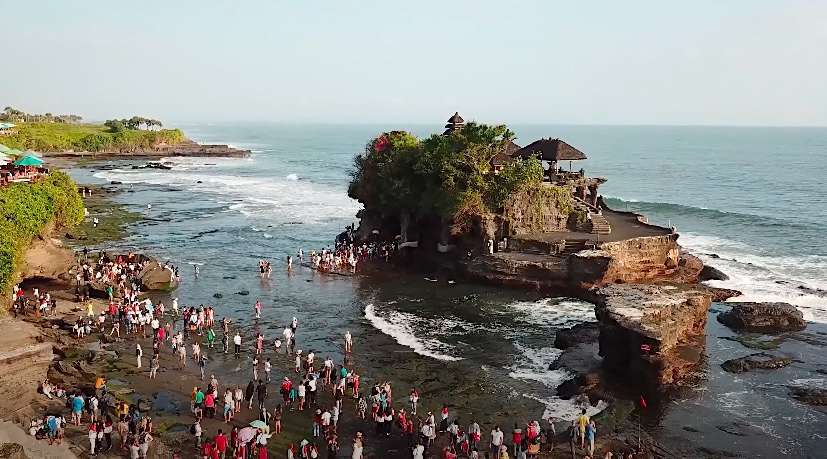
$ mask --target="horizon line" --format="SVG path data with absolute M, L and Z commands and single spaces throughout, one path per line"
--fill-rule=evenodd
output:
M 505 123 L 499 122 L 479 121 L 471 119 L 470 122 L 493 125 L 504 124 L 508 126 L 564 126 L 587 127 L 706 127 L 713 128 L 717 127 L 724 128 L 800 128 L 813 129 L 827 128 L 827 124 L 823 125 L 819 124 L 724 124 L 692 123 L 661 124 L 655 123 L 588 123 L 566 122 L 515 122 Z M 240 120 L 222 120 L 218 121 L 200 120 L 169 120 L 166 127 L 173 127 L 178 124 L 202 124 L 206 125 L 213 124 L 217 125 L 242 123 L 257 124 L 299 125 L 334 126 L 372 126 L 392 124 L 398 124 L 410 126 L 441 126 L 444 122 L 395 122 L 365 121 L 353 122 L 285 120 Z M 103 122 L 96 120 L 88 120 L 92 123 Z

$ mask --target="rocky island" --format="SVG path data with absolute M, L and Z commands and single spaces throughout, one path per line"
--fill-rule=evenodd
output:
M 650 224 L 645 216 L 608 208 L 598 190 L 607 179 L 588 176 L 584 170 L 572 170 L 572 162 L 587 159 L 584 153 L 560 139 L 542 138 L 521 148 L 506 126 L 490 126 L 464 121 L 458 113 L 449 118 L 443 133 L 421 140 L 404 131 L 383 132 L 368 144 L 364 154 L 357 156 L 349 194 L 364 205 L 356 232 L 339 236 L 362 241 L 385 241 L 399 247 L 405 263 L 432 272 L 442 272 L 499 285 L 541 290 L 558 296 L 571 296 L 594 302 L 598 328 L 599 353 L 605 373 L 622 377 L 625 381 L 654 386 L 676 384 L 690 374 L 702 356 L 708 312 L 712 301 L 722 301 L 740 292 L 710 288 L 699 282 L 724 276 L 681 248 L 677 230 Z

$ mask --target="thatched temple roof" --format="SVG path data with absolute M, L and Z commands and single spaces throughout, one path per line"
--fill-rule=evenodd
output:
M 516 151 L 513 155 L 525 158 L 533 157 L 537 157 L 542 160 L 549 161 L 578 160 L 587 159 L 586 155 L 578 149 L 559 139 L 544 138 L 536 141 Z

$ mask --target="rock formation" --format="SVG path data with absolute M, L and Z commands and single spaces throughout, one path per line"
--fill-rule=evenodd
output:
M 150 261 L 141 271 L 138 276 L 143 286 L 144 290 L 151 291 L 171 291 L 178 287 L 178 281 L 171 267 L 165 267 L 156 261 Z
M 784 356 L 779 356 L 762 352 L 739 358 L 727 360 L 720 365 L 725 370 L 732 373 L 743 373 L 755 369 L 774 369 L 786 367 L 794 360 L 790 357 Z
M 595 312 L 599 322 L 600 332 L 599 344 L 604 368 L 625 378 L 630 382 L 669 384 L 678 382 L 691 372 L 702 356 L 703 338 L 711 296 L 706 290 L 684 286 L 637 284 L 617 284 L 602 288 L 596 292 L 596 307 Z
M 728 327 L 741 331 L 768 333 L 775 333 L 787 331 L 800 331 L 806 327 L 802 312 L 792 305 L 785 303 L 732 303 L 732 309 L 717 316 L 717 320 Z
M 803 403 L 814 406 L 827 406 L 827 385 L 823 379 L 813 379 L 809 380 L 800 380 L 794 381 L 788 386 L 791 396 Z
M 564 350 L 576 345 L 597 342 L 599 337 L 599 327 L 597 323 L 593 322 L 589 322 L 576 325 L 572 327 L 559 330 L 556 334 L 554 343 L 554 347 L 560 349 Z

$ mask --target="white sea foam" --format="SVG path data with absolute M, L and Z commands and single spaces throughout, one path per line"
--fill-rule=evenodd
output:
M 553 347 L 531 348 L 515 342 L 515 347 L 521 352 L 515 363 L 510 368 L 509 377 L 521 380 L 538 382 L 553 392 L 558 385 L 573 377 L 573 374 L 563 369 L 555 370 L 550 370 L 548 366 L 558 358 L 562 351 Z M 541 395 L 548 393 L 547 389 L 538 394 L 530 394 L 526 393 L 522 395 L 546 405 L 543 418 L 552 417 L 563 420 L 573 420 L 579 414 L 581 409 L 585 408 L 590 416 L 598 413 L 606 408 L 607 404 L 601 401 L 597 406 L 593 407 L 585 399 L 575 398 L 569 400 Z
M 738 242 L 720 238 L 690 233 L 682 233 L 680 243 L 697 255 L 707 264 L 717 268 L 729 276 L 729 280 L 708 282 L 710 286 L 740 290 L 744 295 L 730 299 L 733 301 L 782 302 L 793 304 L 800 308 L 808 321 L 827 323 L 827 298 L 798 288 L 803 286 L 813 289 L 827 290 L 827 257 L 815 255 L 811 256 L 771 256 L 760 253 L 760 249 Z M 716 254 L 718 258 L 713 257 L 708 254 Z
M 550 398 L 529 394 L 522 394 L 527 398 L 535 400 L 543 404 L 545 408 L 542 418 L 545 419 L 551 417 L 561 421 L 570 421 L 574 420 L 580 415 L 581 409 L 586 409 L 588 417 L 594 416 L 607 408 L 608 404 L 602 400 L 594 407 L 584 399 L 574 398 L 567 400 L 556 398 Z
M 549 365 L 555 361 L 560 355 L 562 351 L 553 347 L 533 348 L 523 346 L 515 342 L 515 347 L 519 350 L 520 354 L 516 361 L 510 368 L 509 377 L 516 379 L 536 381 L 550 388 L 555 388 L 564 381 L 574 376 L 569 372 L 564 370 L 549 370 Z
M 96 172 L 95 176 L 109 181 L 116 180 L 126 184 L 139 183 L 180 187 L 196 192 L 214 196 L 217 200 L 224 199 L 228 196 L 240 201 L 230 206 L 231 210 L 237 211 L 246 216 L 265 219 L 277 223 L 289 222 L 320 223 L 353 218 L 360 207 L 358 203 L 348 197 L 343 190 L 303 180 L 227 175 L 223 163 L 219 173 L 214 170 L 207 170 L 211 165 L 198 165 L 194 161 L 180 171 L 178 165 L 169 171 L 116 169 Z M 214 161 L 211 157 L 206 162 Z
M 506 312 L 516 312 L 515 320 L 534 325 L 554 326 L 556 328 L 569 327 L 579 323 L 596 321 L 593 304 L 575 299 L 546 298 L 536 301 L 519 301 L 508 304 L 505 309 Z
M 299 176 L 297 174 L 293 173 L 286 176 L 286 179 L 294 181 L 299 180 Z
M 463 359 L 450 354 L 454 351 L 452 346 L 446 344 L 435 338 L 417 336 L 414 324 L 429 322 L 412 314 L 400 311 L 384 309 L 379 310 L 371 303 L 365 306 L 364 316 L 374 328 L 391 337 L 398 343 L 413 350 L 417 354 L 444 361 L 455 361 Z M 443 324 L 437 323 L 436 327 L 440 329 L 450 328 Z

